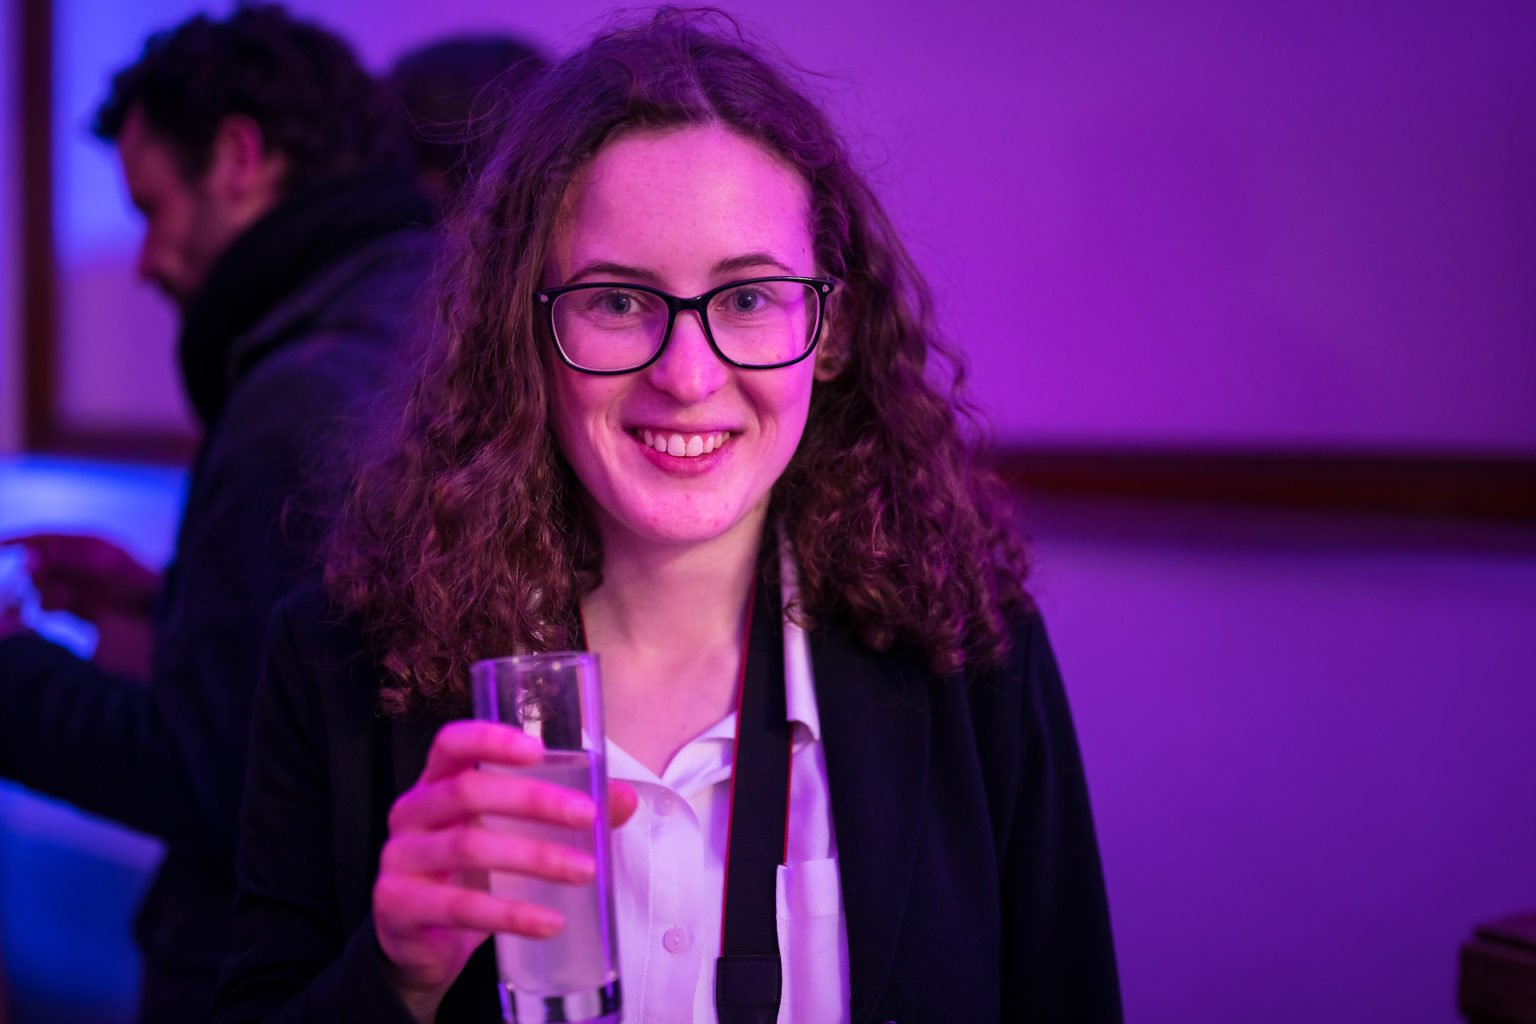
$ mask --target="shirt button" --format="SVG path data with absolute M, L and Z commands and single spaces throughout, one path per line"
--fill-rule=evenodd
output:
M 670 794 L 662 794 L 657 800 L 655 809 L 658 814 L 664 816 L 669 816 L 674 813 L 677 808 L 677 799 Z
M 662 940 L 664 948 L 669 952 L 676 954 L 685 951 L 690 944 L 690 938 L 686 929 L 679 927 L 674 927 L 667 930 L 664 934 Z

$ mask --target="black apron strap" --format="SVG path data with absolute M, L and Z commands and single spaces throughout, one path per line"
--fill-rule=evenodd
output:
M 720 1024 L 772 1024 L 776 1019 L 782 990 L 782 969 L 778 944 L 776 903 L 777 867 L 785 862 L 790 772 L 791 732 L 787 717 L 784 672 L 782 613 L 777 585 L 759 581 L 748 617 L 747 643 L 740 683 L 727 858 L 723 900 L 722 948 L 716 971 L 716 1009 Z

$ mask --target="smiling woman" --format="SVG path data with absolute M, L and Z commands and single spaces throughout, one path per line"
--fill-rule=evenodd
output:
M 626 1020 L 1119 1020 L 1119 994 L 1086 787 L 1055 662 L 1023 582 L 1026 565 L 999 483 L 979 466 L 929 313 L 928 291 L 825 118 L 786 77 L 715 16 L 670 12 L 598 39 L 549 71 L 515 110 L 456 227 L 456 251 L 442 274 L 439 327 L 371 458 L 365 461 L 331 546 L 324 587 L 294 597 L 275 625 L 244 823 L 236 955 L 222 997 L 225 1019 L 484 1020 L 495 1016 L 491 932 L 541 941 L 563 925 L 551 908 L 492 895 L 467 883 L 491 870 L 577 884 L 592 878 L 591 860 L 569 845 L 528 839 L 534 826 L 590 821 L 596 808 L 485 765 L 527 766 L 541 752 L 505 728 L 466 722 L 469 663 L 484 657 L 585 646 L 600 654 L 613 797 L 615 892 Z M 784 802 L 778 838 L 740 832 L 732 787 L 766 773 Z M 773 704 L 789 764 L 761 763 L 737 730 Z M 762 853 L 752 884 L 767 897 L 743 919 L 724 882 L 744 846 Z M 760 991 L 738 981 L 735 942 L 744 921 L 770 948 L 753 955 L 775 981 Z M 483 814 L 512 817 L 523 833 L 490 833 Z

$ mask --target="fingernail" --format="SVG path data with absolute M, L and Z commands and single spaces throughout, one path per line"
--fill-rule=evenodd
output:
M 547 937 L 555 934 L 563 927 L 564 921 L 563 916 L 557 912 L 546 908 L 534 908 L 531 922 L 533 930 Z

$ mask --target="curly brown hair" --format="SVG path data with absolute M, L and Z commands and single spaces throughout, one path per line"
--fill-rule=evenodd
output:
M 937 337 L 929 290 L 823 113 L 718 12 L 663 10 L 642 24 L 619 27 L 552 67 L 507 116 L 506 129 L 454 224 L 438 302 L 437 325 L 382 447 L 360 469 L 328 550 L 326 584 L 342 610 L 362 621 L 392 678 L 383 706 L 394 714 L 418 705 L 463 710 L 470 661 L 515 650 L 553 650 L 575 643 L 577 602 L 598 580 L 601 550 L 578 483 L 549 431 L 545 371 L 533 301 L 566 189 L 579 170 L 618 132 L 716 123 L 760 143 L 798 170 L 809 185 L 817 270 L 838 279 L 804 438 L 772 494 L 769 513 L 792 547 L 802 575 L 797 615 L 807 624 L 844 616 L 873 649 L 909 645 L 939 673 L 995 663 L 1007 649 L 1007 622 L 1031 606 L 1023 582 L 1028 567 L 1007 492 L 980 460 L 958 359 Z

